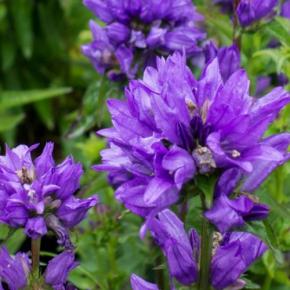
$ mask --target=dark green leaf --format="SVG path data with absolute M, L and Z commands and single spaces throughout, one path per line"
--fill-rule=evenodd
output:
M 41 101 L 47 99 L 52 98 L 70 93 L 72 89 L 68 88 L 52 88 L 50 89 L 37 90 L 21 91 L 4 91 L 0 92 L 0 111 L 6 110 L 9 108 L 16 107 L 24 105 L 35 102 Z

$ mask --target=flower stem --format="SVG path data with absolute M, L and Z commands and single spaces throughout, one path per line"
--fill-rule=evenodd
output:
M 204 213 L 211 205 L 213 197 L 213 192 L 200 192 L 200 196 L 202 208 L 202 221 L 200 251 L 200 257 L 199 262 L 200 262 L 198 290 L 210 290 L 210 268 L 212 255 L 213 237 L 213 230 L 211 225 L 208 220 L 204 217 Z M 210 191 L 213 191 L 213 186 Z
M 262 289 L 263 290 L 269 290 L 271 288 L 272 282 L 272 277 L 268 274 L 265 279 L 264 282 Z
M 156 275 L 157 285 L 158 285 L 160 289 L 164 289 L 165 287 L 164 273 L 162 269 L 159 269 L 155 271 Z M 164 262 L 163 259 L 162 254 L 160 253 L 158 253 L 158 256 L 156 258 L 156 265 L 160 265 Z
M 207 219 L 203 217 L 201 235 L 201 242 L 200 263 L 199 284 L 199 290 L 209 290 L 210 288 L 210 269 L 212 250 L 212 230 L 210 225 Z
M 241 47 L 241 44 L 242 36 L 240 32 L 238 32 L 238 29 L 239 25 L 237 9 L 240 2 L 240 0 L 234 0 L 233 8 L 234 8 L 233 28 L 233 42 L 239 49 L 240 51 Z
M 38 277 L 39 273 L 39 269 L 40 253 L 41 238 L 37 239 L 32 239 L 31 242 L 32 261 L 32 270 L 34 275 Z

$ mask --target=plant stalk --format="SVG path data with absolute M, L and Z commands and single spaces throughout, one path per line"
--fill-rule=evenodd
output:
M 241 51 L 241 44 L 242 36 L 240 32 L 238 30 L 239 24 L 237 10 L 238 6 L 240 2 L 240 0 L 234 0 L 233 7 L 234 11 L 233 24 L 233 42 Z
M 202 224 L 201 237 L 201 242 L 200 261 L 199 282 L 199 290 L 209 290 L 210 288 L 210 269 L 212 253 L 212 231 L 211 226 L 206 218 L 203 218 Z
M 31 242 L 32 261 L 32 270 L 34 275 L 38 277 L 39 273 L 39 266 L 40 258 L 40 254 L 41 238 L 37 239 L 32 239 Z

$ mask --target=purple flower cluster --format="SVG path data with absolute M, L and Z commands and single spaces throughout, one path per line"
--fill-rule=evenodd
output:
M 148 0 L 144 1 L 94 0 L 84 0 L 84 4 L 102 21 L 107 25 L 103 27 L 93 21 L 89 22 L 93 37 L 93 42 L 82 47 L 84 55 L 88 57 L 98 72 L 102 74 L 107 73 L 112 80 L 120 78 L 124 74 L 129 78 L 133 78 L 139 70 L 145 67 L 149 64 L 154 64 L 156 55 L 167 55 L 175 51 L 185 51 L 188 56 L 192 56 L 199 51 L 198 42 L 204 39 L 205 35 L 196 24 L 203 19 L 201 15 L 196 12 L 191 0 Z
M 154 219 L 150 225 L 150 230 L 154 238 L 163 251 L 167 259 L 170 275 L 184 285 L 190 285 L 197 281 L 198 273 L 198 269 L 197 265 L 199 257 L 200 245 L 200 238 L 193 228 L 188 234 L 185 232 L 183 224 L 174 213 L 169 210 L 164 210 Z M 211 283 L 215 289 L 220 290 L 230 287 L 229 289 L 242 289 L 246 283 L 239 278 L 255 260 L 256 260 L 267 250 L 267 246 L 258 238 L 252 234 L 243 232 L 233 232 L 222 235 L 217 233 L 214 238 L 214 245 L 210 271 Z M 132 275 L 131 282 L 133 290 L 154 290 L 158 289 L 156 285 L 147 282 L 135 275 Z
M 85 199 L 79 199 L 73 195 L 79 187 L 79 183 L 82 173 L 82 169 L 80 164 L 74 162 L 73 158 L 69 157 L 60 164 L 56 165 L 52 157 L 53 147 L 53 143 L 47 143 L 41 155 L 33 161 L 31 155 L 32 151 L 38 146 L 36 145 L 29 147 L 21 145 L 13 149 L 6 147 L 6 155 L 0 157 L 0 221 L 14 228 L 24 227 L 27 236 L 36 239 L 46 234 L 49 229 L 53 230 L 58 236 L 60 243 L 68 247 L 70 246 L 68 230 L 79 223 L 85 216 L 88 210 L 99 202 L 96 196 Z
M 255 0 L 251 1 L 247 0 L 241 0 L 237 8 L 237 12 L 238 18 L 240 23 L 243 27 L 248 26 L 255 22 L 261 19 L 274 13 L 274 10 L 277 5 L 279 1 L 277 0 Z
M 219 225 L 218 209 L 226 204 L 230 213 L 227 225 L 220 227 L 227 230 L 233 226 L 242 225 L 244 221 L 255 217 L 262 218 L 267 214 L 267 208 L 253 201 L 246 193 L 252 193 L 274 169 L 289 159 L 288 146 L 290 142 L 290 134 L 285 133 L 263 138 L 264 133 L 283 107 L 290 102 L 290 94 L 278 87 L 262 98 L 257 99 L 249 95 L 249 81 L 244 70 L 239 69 L 229 76 L 224 82 L 220 72 L 218 59 L 214 58 L 204 70 L 200 80 L 196 80 L 185 63 L 185 58 L 177 53 L 167 59 L 157 59 L 157 68 L 148 67 L 145 71 L 143 80 L 132 81 L 126 91 L 126 99 L 122 101 L 118 100 L 109 100 L 108 105 L 112 118 L 114 128 L 100 130 L 100 134 L 108 138 L 110 147 L 102 152 L 103 164 L 95 167 L 95 169 L 109 171 L 109 178 L 116 191 L 116 198 L 133 212 L 149 219 L 159 211 L 175 203 L 179 199 L 182 186 L 199 175 L 218 173 L 220 177 L 212 211 L 217 215 L 208 214 L 211 220 Z M 230 196 L 241 181 L 241 195 L 231 200 Z
M 281 10 L 281 16 L 287 18 L 289 18 L 290 20 L 290 0 L 286 0 L 283 4 Z
M 199 281 L 200 248 L 200 239 L 198 233 L 193 229 L 186 233 L 183 224 L 174 213 L 167 209 L 181 198 L 187 184 L 198 183 L 198 176 L 215 176 L 216 181 L 211 206 L 204 209 L 204 215 L 218 230 L 214 243 L 210 269 L 211 285 L 216 289 L 241 289 L 246 283 L 239 278 L 252 263 L 264 253 L 267 247 L 263 242 L 252 234 L 232 231 L 249 221 L 263 219 L 268 215 L 269 207 L 263 204 L 252 194 L 274 169 L 290 159 L 288 148 L 290 141 L 290 133 L 285 133 L 264 137 L 266 131 L 282 109 L 290 102 L 290 95 L 282 88 L 276 88 L 265 96 L 260 98 L 251 97 L 249 93 L 250 84 L 245 71 L 240 68 L 240 56 L 236 46 L 226 47 L 219 50 L 211 43 L 207 48 L 206 58 L 208 62 L 199 80 L 196 80 L 186 64 L 185 56 L 177 53 L 165 59 L 157 58 L 156 68 L 147 66 L 142 80 L 131 81 L 125 92 L 126 100 L 109 100 L 108 105 L 112 118 L 113 127 L 98 132 L 109 140 L 109 147 L 101 153 L 103 161 L 101 165 L 96 165 L 94 169 L 109 172 L 109 179 L 115 190 L 116 198 L 134 213 L 145 218 L 146 222 L 141 230 L 141 236 L 148 229 L 166 257 L 170 276 L 183 285 L 190 285 Z M 157 290 L 157 286 L 133 275 L 131 281 L 134 290 Z
M 274 10 L 278 3 L 278 0 L 239 0 L 236 9 L 237 16 L 241 26 L 246 27 L 253 24 L 253 23 L 273 14 L 274 14 Z M 229 12 L 233 13 L 234 7 L 234 0 L 213 0 L 214 3 L 221 6 L 222 11 Z
M 29 286 L 29 276 L 32 272 L 29 257 L 25 254 L 21 253 L 17 253 L 14 257 L 10 256 L 6 248 L 0 248 L 0 289 L 3 290 L 3 282 L 8 286 L 10 290 L 16 290 L 25 289 L 25 287 Z M 45 271 L 44 275 L 44 279 L 46 284 L 51 286 L 55 290 L 77 290 L 74 286 L 66 282 L 69 272 L 73 269 L 79 264 L 74 261 L 74 256 L 73 252 L 68 250 L 58 255 L 51 260 L 48 264 Z

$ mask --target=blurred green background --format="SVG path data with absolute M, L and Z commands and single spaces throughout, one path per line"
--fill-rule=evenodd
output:
M 105 175 L 90 170 L 91 165 L 99 162 L 99 151 L 105 147 L 105 141 L 95 135 L 95 131 L 110 124 L 105 102 L 108 97 L 122 97 L 122 88 L 117 84 L 112 84 L 104 77 L 97 74 L 86 58 L 81 55 L 80 46 L 91 39 L 88 22 L 93 16 L 82 4 L 80 0 L 0 0 L 0 137 L 2 150 L 5 143 L 11 146 L 22 143 L 29 144 L 40 143 L 42 147 L 46 141 L 50 140 L 56 143 L 55 157 L 59 160 L 63 159 L 67 154 L 71 154 L 84 165 L 86 170 L 79 195 L 86 196 L 96 192 L 100 195 L 103 205 L 90 212 L 89 219 L 72 233 L 81 265 L 71 274 L 71 280 L 81 289 L 93 289 L 112 290 L 129 289 L 129 276 L 132 271 L 152 281 L 158 281 L 164 288 L 168 289 L 165 261 L 157 248 L 153 247 L 152 241 L 148 236 L 143 242 L 139 238 L 138 233 L 142 220 L 128 212 L 114 200 L 113 190 L 109 187 Z M 259 198 L 270 205 L 272 210 L 268 221 L 251 223 L 247 229 L 261 236 L 271 248 L 263 259 L 252 267 L 245 277 L 248 282 L 248 289 L 279 290 L 290 290 L 290 168 L 289 164 L 277 170 L 258 192 Z M 257 76 L 271 76 L 273 86 L 277 85 L 277 75 L 282 73 L 290 79 L 290 21 L 277 16 L 272 22 L 263 24 L 244 32 L 242 42 L 242 63 L 249 73 L 254 93 Z M 211 1 L 194 1 L 205 16 L 205 24 L 209 37 L 221 46 L 231 44 L 233 32 L 230 17 L 221 14 L 217 7 L 211 7 Z M 21 249 L 26 250 L 26 243 L 20 230 L 5 240 L 9 234 L 7 228 L 0 227 L 0 235 L 12 252 Z M 290 130 L 290 107 L 281 114 L 279 119 L 271 129 L 271 133 Z M 195 212 L 200 211 L 197 199 L 191 198 L 191 210 L 187 218 L 187 224 L 199 228 L 199 219 Z M 44 259 L 57 251 L 51 240 L 47 240 L 42 255 Z M 277 46 L 270 49 L 268 44 L 274 40 Z

